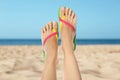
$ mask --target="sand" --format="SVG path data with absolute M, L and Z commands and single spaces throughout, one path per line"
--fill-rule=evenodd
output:
M 77 59 L 79 67 L 81 71 L 82 79 L 85 80 L 120 80 L 120 45 L 85 45 L 81 46 L 77 46 L 77 50 L 75 51 L 75 55 Z M 41 46 L 0 46 L 0 80 L 40 80 L 41 78 L 42 71 L 44 67 L 44 62 L 41 56 L 42 50 Z M 57 75 L 58 80 L 62 80 L 63 62 L 63 56 L 62 51 L 60 46 L 59 48 L 59 62 L 57 68 Z

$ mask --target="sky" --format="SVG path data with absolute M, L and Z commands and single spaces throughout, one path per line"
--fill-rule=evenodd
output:
M 51 21 L 58 21 L 58 11 L 59 7 L 65 6 L 70 8 L 74 10 L 74 11 L 78 17 L 77 26 L 77 39 L 120 39 L 120 0 L 0 0 L 0 39 L 40 39 L 41 34 L 40 33 L 40 29 L 47 23 Z

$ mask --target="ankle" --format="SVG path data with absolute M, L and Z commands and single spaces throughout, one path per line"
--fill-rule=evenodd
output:
M 52 54 L 47 54 L 46 58 L 46 62 L 56 62 L 57 58 L 57 54 L 55 53 L 50 53 Z
M 70 48 L 66 47 L 68 48 L 63 48 L 64 56 L 70 55 L 74 53 L 74 52 L 73 48 Z
M 68 43 L 62 45 L 62 47 L 64 52 L 73 52 L 74 50 L 72 43 L 70 43 L 66 44 Z

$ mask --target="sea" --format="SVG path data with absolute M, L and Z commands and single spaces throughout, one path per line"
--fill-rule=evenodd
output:
M 120 39 L 77 39 L 76 41 L 77 45 L 120 45 Z M 0 39 L 0 45 L 42 45 L 41 40 L 42 39 Z M 59 45 L 61 44 L 61 40 L 58 41 Z

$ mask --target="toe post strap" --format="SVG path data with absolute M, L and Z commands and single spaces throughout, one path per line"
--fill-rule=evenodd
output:
M 67 27 L 70 27 L 75 33 L 76 30 L 74 26 L 68 22 L 64 20 L 65 18 L 65 16 L 61 17 L 63 18 L 59 17 L 59 20 L 60 22 L 65 24 L 69 26 Z
M 57 37 L 58 33 L 59 32 L 53 32 L 53 33 L 49 35 L 45 38 L 43 42 L 43 46 L 44 46 L 48 39 L 49 39 L 54 36 L 56 36 L 56 39 L 58 39 L 58 35 Z

